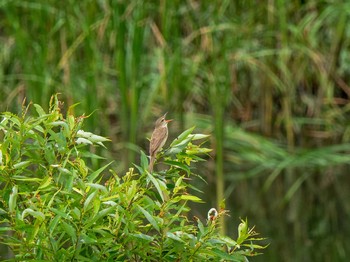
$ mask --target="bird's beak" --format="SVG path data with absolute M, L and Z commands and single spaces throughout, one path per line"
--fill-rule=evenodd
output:
M 170 120 L 165 120 L 166 123 L 168 123 L 174 120 L 172 119 L 168 119 Z

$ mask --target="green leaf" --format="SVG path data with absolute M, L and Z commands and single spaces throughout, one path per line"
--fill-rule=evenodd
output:
M 34 104 L 34 106 L 39 116 L 41 117 L 47 114 L 45 112 L 43 109 L 40 105 L 36 104 Z
M 68 124 L 64 121 L 56 121 L 49 123 L 49 125 L 54 126 L 61 126 L 65 128 L 67 130 L 69 130 Z
M 163 162 L 171 166 L 173 166 L 179 168 L 183 170 L 188 174 L 190 174 L 191 173 L 190 168 L 186 165 L 177 161 L 170 160 L 166 160 Z
M 98 220 L 103 217 L 104 217 L 109 214 L 113 212 L 116 208 L 117 207 L 112 206 L 102 210 L 95 215 L 95 216 L 88 220 L 85 226 L 85 228 L 88 228 L 89 227 Z
M 174 147 L 174 146 L 179 144 L 180 143 L 185 139 L 191 134 L 195 127 L 194 126 L 186 130 L 182 133 L 174 140 L 173 141 L 170 146 L 170 147 Z
M 139 208 L 139 209 L 144 215 L 149 222 L 153 227 L 155 229 L 156 229 L 159 233 L 160 229 L 156 221 L 152 215 L 146 210 L 139 205 L 136 206 Z
M 94 159 L 98 159 L 102 160 L 106 159 L 106 158 L 93 153 L 92 152 L 84 151 L 85 152 L 80 152 L 80 154 L 82 157 Z
M 188 200 L 198 203 L 203 203 L 205 202 L 198 197 L 191 195 L 182 195 L 179 197 L 183 200 Z
M 184 176 L 180 176 L 177 180 L 174 186 L 173 193 L 174 194 L 178 194 L 176 193 L 180 190 L 185 186 L 182 185 L 183 177 Z
M 205 148 L 201 148 L 197 147 L 199 148 L 189 149 L 186 150 L 186 154 L 190 155 L 201 154 L 206 154 L 212 151 L 212 149 Z
M 75 141 L 77 145 L 78 144 L 81 144 L 90 145 L 88 144 L 92 145 L 93 143 L 89 140 L 85 138 L 79 138 Z
M 241 246 L 249 247 L 251 249 L 264 249 L 270 245 L 265 245 L 265 246 L 249 243 L 251 244 L 241 244 Z
M 55 208 L 50 208 L 50 211 L 54 212 L 54 213 L 63 218 L 68 219 L 69 219 L 69 215 L 62 211 Z
M 102 142 L 112 141 L 110 139 L 100 136 L 93 134 L 92 134 L 89 139 L 91 139 L 89 140 L 95 143 Z
M 145 171 L 148 167 L 148 158 L 145 153 L 141 150 L 141 166 Z
M 104 191 L 102 192 L 107 193 L 107 191 L 106 187 L 100 184 L 92 183 L 86 183 L 86 185 L 99 190 Z
M 145 240 L 149 242 L 153 241 L 154 239 L 154 237 L 141 233 L 130 233 L 132 234 L 128 234 L 130 235 L 137 238 Z
M 224 241 L 224 242 L 230 246 L 237 246 L 237 242 L 235 241 L 231 238 L 227 236 L 220 236 L 220 240 Z
M 88 182 L 90 183 L 94 182 L 95 179 L 99 176 L 101 172 L 105 170 L 109 165 L 113 163 L 113 161 L 111 161 L 111 162 L 102 167 L 90 174 L 87 178 Z
M 200 219 L 197 219 L 198 228 L 200 233 L 202 234 L 200 235 L 204 235 L 205 233 L 205 228 L 203 224 Z
M 42 180 L 42 179 L 34 177 L 18 176 L 13 176 L 12 178 L 17 181 L 21 181 L 34 182 L 41 182 Z
M 97 239 L 91 237 L 83 233 L 81 235 L 81 242 L 86 244 L 90 244 L 97 243 Z
M 39 211 L 35 211 L 29 208 L 25 209 L 22 213 L 22 220 L 28 215 L 30 215 L 40 220 L 41 221 L 43 221 L 45 219 L 45 215 L 41 212 Z
M 78 130 L 76 136 L 78 137 L 87 139 L 94 143 L 104 142 L 108 141 L 112 141 L 110 139 L 100 136 L 94 134 L 90 132 L 86 132 L 82 130 Z
M 0 228 L 0 232 L 12 231 L 13 229 L 10 227 L 5 226 L 1 226 Z
M 47 176 L 42 182 L 38 189 L 41 190 L 45 188 L 50 185 L 51 181 L 52 181 L 52 177 L 51 176 Z
M 69 175 L 73 174 L 72 173 L 71 171 L 66 168 L 62 167 L 58 167 L 58 170 L 64 174 Z
M 186 148 L 189 143 L 190 141 L 191 143 L 192 138 L 190 137 L 188 137 L 184 139 L 179 143 L 172 147 L 174 149 L 178 149 L 182 150 Z
M 163 202 L 164 202 L 163 190 L 161 188 L 160 184 L 156 178 L 151 174 L 148 172 L 147 171 L 147 175 L 150 180 L 155 187 L 159 194 Z
M 177 241 L 180 242 L 184 243 L 186 242 L 179 237 L 173 233 L 171 232 L 167 232 L 166 235 L 167 237 Z
M 95 191 L 91 193 L 86 199 L 84 203 L 84 207 L 83 205 L 84 211 L 86 211 L 92 207 L 93 206 L 90 206 L 91 201 L 94 199 L 97 193 L 97 191 Z
M 210 137 L 210 135 L 200 134 L 192 134 L 188 136 L 192 138 L 192 140 L 200 140 L 205 138 Z
M 14 212 L 17 202 L 18 191 L 18 187 L 16 184 L 15 186 L 13 186 L 11 194 L 10 192 L 9 203 L 9 212 Z
M 249 237 L 248 230 L 248 222 L 247 220 L 245 221 L 241 219 L 241 222 L 238 227 L 238 236 L 237 243 L 240 244 L 248 237 Z
M 29 166 L 31 162 L 30 160 L 26 160 L 28 161 L 24 161 L 14 164 L 13 168 L 14 167 L 16 169 L 23 168 Z
M 58 215 L 56 216 L 50 221 L 49 226 L 49 230 L 51 236 L 55 231 L 56 228 L 58 224 L 61 220 L 62 219 L 61 216 Z
M 241 262 L 245 262 L 246 260 L 246 259 L 243 255 L 237 254 L 229 254 L 217 248 L 214 248 L 210 250 L 216 255 L 219 260 L 219 258 L 224 259 L 230 261 Z
M 73 241 L 77 240 L 76 239 L 76 232 L 75 228 L 71 225 L 64 221 L 61 221 L 62 226 L 65 232 L 70 236 Z
M 183 148 L 173 147 L 168 149 L 164 152 L 165 157 L 166 156 L 176 155 L 182 152 Z

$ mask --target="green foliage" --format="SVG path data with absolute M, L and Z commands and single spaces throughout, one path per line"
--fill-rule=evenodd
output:
M 135 162 L 140 148 L 147 148 L 146 130 L 152 132 L 154 120 L 167 110 L 176 121 L 170 128 L 170 137 L 194 125 L 203 133 L 213 133 L 210 140 L 213 151 L 200 173 L 210 182 L 199 189 L 208 192 L 203 198 L 210 203 L 227 199 L 227 208 L 254 219 L 275 244 L 269 247 L 263 261 L 346 261 L 350 246 L 350 223 L 343 223 L 350 219 L 349 160 L 350 123 L 349 118 L 350 102 L 350 58 L 349 1 L 340 0 L 324 1 L 251 1 L 213 0 L 189 1 L 144 1 L 136 0 L 92 1 L 0 0 L 0 111 L 18 112 L 24 97 L 43 106 L 46 111 L 49 98 L 52 93 L 61 92 L 63 100 L 69 105 L 81 100 L 81 106 L 74 109 L 77 114 L 96 112 L 84 122 L 85 129 L 112 139 L 114 143 L 107 143 L 108 151 L 98 147 L 92 151 L 116 160 L 115 171 L 121 174 L 128 170 L 129 163 Z M 94 170 L 100 169 L 98 158 L 91 159 Z M 225 226 L 231 234 L 237 230 L 230 223 Z M 208 207 L 202 204 L 196 211 L 204 213 Z
M 51 100 L 49 112 L 45 112 L 39 104 L 34 105 L 37 113 L 37 117 L 29 117 L 26 113 L 29 107 L 23 109 L 23 114 L 18 116 L 8 112 L 2 113 L 0 126 L 1 138 L 0 168 L 1 172 L 0 207 L 0 241 L 12 249 L 13 260 L 38 261 L 187 261 L 205 261 L 209 259 L 228 261 L 246 261 L 246 257 L 259 254 L 256 250 L 265 248 L 255 242 L 262 240 L 253 229 L 249 229 L 247 220 L 242 220 L 238 228 L 237 239 L 219 234 L 219 218 L 228 211 L 211 209 L 208 213 L 208 219 L 204 224 L 199 218 L 189 219 L 189 202 L 202 203 L 201 199 L 189 192 L 189 181 L 193 175 L 190 164 L 204 160 L 199 156 L 211 151 L 194 142 L 206 139 L 206 135 L 192 133 L 194 128 L 186 130 L 173 141 L 170 148 L 159 154 L 158 159 L 163 155 L 165 168 L 161 171 L 152 174 L 148 172 L 148 159 L 142 151 L 140 166 L 136 165 L 137 173 L 133 167 L 123 176 L 117 175 L 113 170 L 109 170 L 109 177 L 106 173 L 109 163 L 96 170 L 92 170 L 89 165 L 91 159 L 102 159 L 90 152 L 92 147 L 101 146 L 109 139 L 82 130 L 84 117 L 75 117 L 69 112 L 65 118 L 61 112 L 60 103 L 55 95 Z

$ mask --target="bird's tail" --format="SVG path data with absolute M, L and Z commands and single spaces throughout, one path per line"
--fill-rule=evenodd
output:
M 151 174 L 153 171 L 153 166 L 155 161 L 155 157 L 154 156 L 150 156 L 150 161 L 148 169 L 148 170 Z

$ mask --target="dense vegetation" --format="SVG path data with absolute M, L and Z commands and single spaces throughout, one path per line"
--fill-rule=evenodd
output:
M 350 9 L 349 1 L 284 1 L 216 1 L 74 1 L 26 1 L 15 0 L 0 2 L 0 101 L 0 111 L 19 112 L 24 97 L 45 106 L 53 92 L 59 92 L 68 105 L 81 102 L 75 110 L 79 113 L 92 114 L 86 121 L 86 129 L 110 138 L 112 143 L 109 157 L 124 160 L 114 164 L 118 173 L 127 170 L 131 162 L 137 162 L 140 147 L 146 149 L 154 121 L 162 112 L 169 111 L 168 115 L 177 121 L 170 126 L 170 136 L 174 137 L 183 130 L 194 125 L 203 133 L 212 133 L 210 148 L 214 148 L 207 167 L 199 170 L 209 183 L 200 186 L 207 193 L 203 197 L 209 204 L 204 210 L 226 199 L 226 208 L 243 217 L 248 216 L 269 239 L 271 245 L 262 259 L 266 261 L 333 261 L 346 260 L 350 231 L 349 219 L 350 207 L 349 176 L 349 125 L 350 33 L 348 25 Z M 228 223 L 225 229 L 231 232 L 236 228 Z
M 91 158 L 102 162 L 103 158 L 89 151 L 94 146 L 103 146 L 108 139 L 83 130 L 83 121 L 85 117 L 74 117 L 69 109 L 66 119 L 61 112 L 62 104 L 54 96 L 50 103 L 50 111 L 46 113 L 40 105 L 34 104 L 37 114 L 34 118 L 26 115 L 29 107 L 24 107 L 21 117 L 7 112 L 1 114 L 0 132 L 1 136 L 0 153 L 1 186 L 0 195 L 0 240 L 3 245 L 0 255 L 1 260 L 7 258 L 17 261 L 207 261 L 212 259 L 227 261 L 247 261 L 246 257 L 260 254 L 255 250 L 265 248 L 255 243 L 260 240 L 253 228 L 248 228 L 247 220 L 243 220 L 239 225 L 236 239 L 218 233 L 219 219 L 228 211 L 224 209 L 209 209 L 205 224 L 198 217 L 190 219 L 188 202 L 201 203 L 201 198 L 190 194 L 189 189 L 199 190 L 188 184 L 194 175 L 190 164 L 203 160 L 200 156 L 211 151 L 198 142 L 209 136 L 201 134 L 192 134 L 194 128 L 189 129 L 180 134 L 162 154 L 166 168 L 156 172 L 148 173 L 149 160 L 141 150 L 141 164 L 135 168 L 131 167 L 125 175 L 118 175 L 112 170 L 108 173 L 104 172 L 111 162 L 93 171 L 89 166 Z

